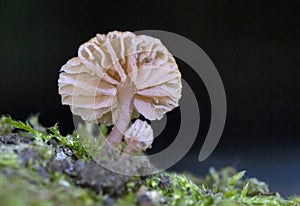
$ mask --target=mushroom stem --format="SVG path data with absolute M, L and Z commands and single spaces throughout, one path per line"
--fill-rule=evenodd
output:
M 126 131 L 129 123 L 130 122 L 133 109 L 133 97 L 136 91 L 134 87 L 128 84 L 123 84 L 118 87 L 119 101 L 118 101 L 120 106 L 118 108 L 117 115 L 113 116 L 114 119 L 116 123 L 108 137 L 107 141 L 113 145 L 115 145 L 121 142 Z

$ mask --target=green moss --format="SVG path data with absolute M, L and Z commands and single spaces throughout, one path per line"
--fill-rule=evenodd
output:
M 5 116 L 1 116 L 0 119 L 0 135 L 8 134 L 12 132 L 13 127 L 6 121 L 7 117 Z
M 43 145 L 44 142 L 48 142 L 52 139 L 58 140 L 62 145 L 67 147 L 71 149 L 76 154 L 78 158 L 87 158 L 88 154 L 87 154 L 85 149 L 82 145 L 79 140 L 79 136 L 75 132 L 71 135 L 64 136 L 60 134 L 58 127 L 58 125 L 56 125 L 50 128 L 48 128 L 48 132 L 44 127 L 42 130 L 42 128 L 36 119 L 38 117 L 32 117 L 30 118 L 32 125 L 27 120 L 25 123 L 20 121 L 13 120 L 10 116 L 3 116 L 0 121 L 4 123 L 5 124 L 9 124 L 12 128 L 16 129 L 20 129 L 25 131 L 35 138 L 35 142 L 38 143 L 40 142 Z M 39 128 L 38 130 L 33 128 Z
M 231 206 L 238 205 L 300 205 L 300 197 L 294 197 L 286 200 L 277 193 L 271 193 L 267 184 L 254 178 L 244 178 L 245 171 L 239 172 L 230 167 L 224 168 L 219 171 L 211 168 L 207 176 L 203 178 L 199 178 L 187 173 L 183 174 L 170 173 L 166 172 L 150 176 L 132 177 L 116 174 L 103 168 L 95 163 L 92 158 L 93 146 L 97 145 L 101 146 L 107 131 L 106 127 L 100 126 L 99 138 L 89 140 L 92 128 L 88 125 L 81 125 L 77 133 L 65 136 L 61 135 L 57 125 L 47 129 L 39 125 L 37 117 L 33 116 L 26 122 L 15 121 L 11 117 L 1 116 L 0 124 L 0 205 L 11 206 L 19 206 L 28 205 L 32 206 L 77 205 L 192 205 L 204 206 L 209 205 Z M 124 162 L 123 167 L 134 168 L 139 166 L 131 162 Z
M 91 191 L 77 187 L 71 184 L 62 177 L 58 178 L 54 181 L 48 182 L 47 183 L 37 179 L 33 172 L 30 177 L 28 172 L 21 171 L 14 174 L 14 176 L 9 178 L 5 175 L 0 173 L 0 205 L 9 206 L 19 206 L 30 205 L 39 206 L 43 205 L 47 206 L 66 205 L 73 205 L 77 206 L 88 205 L 96 205 L 96 203 L 100 206 L 103 201 L 100 196 Z

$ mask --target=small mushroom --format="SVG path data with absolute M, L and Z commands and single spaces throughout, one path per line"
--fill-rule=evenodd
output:
M 119 32 L 115 31 L 104 35 L 98 35 L 79 47 L 78 56 L 71 59 L 62 67 L 58 82 L 59 92 L 62 98 L 62 103 L 70 106 L 72 113 L 81 116 L 82 120 L 110 125 L 115 125 L 108 137 L 108 141 L 113 144 L 119 143 L 122 139 L 123 135 L 126 131 L 131 119 L 138 117 L 140 113 L 146 118 L 150 120 L 158 120 L 162 118 L 165 113 L 178 106 L 178 102 L 181 96 L 181 76 L 174 58 L 173 57 L 159 39 L 143 35 L 136 35 L 130 32 Z
M 131 154 L 137 152 L 143 151 L 151 147 L 154 137 L 153 131 L 150 125 L 145 121 L 144 121 L 137 119 L 130 127 L 126 132 L 124 136 L 124 139 L 127 144 L 125 151 L 126 154 Z

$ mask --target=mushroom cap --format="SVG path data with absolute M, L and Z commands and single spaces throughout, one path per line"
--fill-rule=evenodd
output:
M 79 47 L 78 56 L 71 59 L 62 67 L 58 82 L 59 92 L 62 98 L 62 103 L 70 106 L 72 113 L 80 116 L 84 120 L 100 123 L 107 125 L 113 124 L 112 117 L 119 109 L 120 105 L 118 101 L 119 92 L 118 88 L 129 83 L 134 87 L 135 93 L 133 97 L 133 113 L 131 118 L 134 118 L 141 114 L 150 120 L 161 119 L 165 113 L 178 106 L 178 102 L 181 96 L 181 76 L 174 58 L 173 57 L 159 39 L 144 35 L 136 35 L 130 32 L 119 32 L 116 31 L 103 35 L 98 34 L 93 38 Z
M 151 147 L 152 143 L 153 143 L 154 137 L 153 131 L 150 125 L 145 121 L 144 121 L 137 119 L 130 127 L 125 133 L 125 135 L 124 139 L 130 149 L 134 151 L 133 152 L 143 151 L 150 147 Z

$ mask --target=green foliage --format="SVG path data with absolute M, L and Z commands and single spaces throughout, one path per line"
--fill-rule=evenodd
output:
M 8 117 L 4 116 L 1 116 L 0 119 L 0 135 L 2 135 L 6 134 L 11 133 L 13 128 L 12 127 L 8 122 L 7 124 L 6 118 Z
M 35 138 L 37 143 L 40 141 L 48 142 L 49 140 L 54 139 L 58 140 L 61 144 L 71 149 L 75 153 L 78 158 L 87 158 L 88 156 L 85 149 L 79 140 L 79 136 L 75 132 L 71 135 L 64 136 L 60 134 L 57 123 L 55 126 L 54 126 L 48 129 L 48 133 L 45 128 L 41 128 L 40 123 L 39 125 L 38 120 L 34 119 L 37 117 L 31 117 L 31 122 L 33 126 L 27 121 L 25 122 L 13 120 L 10 116 L 2 116 L 2 121 L 8 124 L 13 128 L 15 129 L 24 130 Z M 35 128 L 39 128 L 39 130 L 33 129 Z
M 65 136 L 61 135 L 57 125 L 47 129 L 41 126 L 38 122 L 38 118 L 34 116 L 25 122 L 17 121 L 7 116 L 1 116 L 0 121 L 0 140 L 4 141 L 3 136 L 13 132 L 23 137 L 17 141 L 12 139 L 13 144 L 5 145 L 0 143 L 0 205 L 9 206 L 20 206 L 27 205 L 31 206 L 78 205 L 105 205 L 111 203 L 118 206 L 135 205 L 161 205 L 182 206 L 186 205 L 205 206 L 211 205 L 220 206 L 246 206 L 250 205 L 273 206 L 281 205 L 294 206 L 300 205 L 300 197 L 295 197 L 288 199 L 283 198 L 277 193 L 271 193 L 266 183 L 260 181 L 255 178 L 245 178 L 245 171 L 237 172 L 232 167 L 227 167 L 217 171 L 213 168 L 210 169 L 208 175 L 204 178 L 199 178 L 190 174 L 179 174 L 166 172 L 146 177 L 134 177 L 125 183 L 126 190 L 117 196 L 112 196 L 104 191 L 98 194 L 91 188 L 87 188 L 74 183 L 70 177 L 63 173 L 57 172 L 45 171 L 49 166 L 50 162 L 55 158 L 55 154 L 54 150 L 61 149 L 68 149 L 80 160 L 89 161 L 94 154 L 93 149 L 95 146 L 100 148 L 107 133 L 107 127 L 100 125 L 99 135 L 93 139 L 93 127 L 87 124 L 79 126 L 77 133 Z M 56 141 L 58 145 L 57 147 L 53 144 L 47 144 L 52 141 Z M 24 140 L 29 140 L 34 142 L 34 144 L 29 144 Z M 26 155 L 21 156 L 25 152 Z M 26 159 L 27 156 L 31 158 Z
M 287 200 L 283 198 L 277 193 L 270 193 L 266 187 L 265 183 L 252 179 L 243 179 L 245 171 L 239 172 L 237 173 L 232 167 L 226 167 L 217 172 L 217 171 L 212 168 L 204 180 L 198 179 L 199 184 L 197 185 L 184 175 L 180 175 L 173 173 L 166 173 L 159 175 L 152 176 L 146 180 L 147 187 L 158 192 L 167 204 L 168 205 L 197 205 L 202 206 L 215 205 L 226 206 L 243 205 L 247 206 L 254 205 L 272 205 L 276 206 L 281 205 L 286 205 L 295 206 L 299 204 L 300 198 L 295 197 L 295 198 Z M 165 182 L 166 176 L 170 184 L 166 186 L 163 182 Z M 249 192 L 251 188 L 251 194 Z M 162 204 L 159 201 L 158 204 Z
M 6 152 L 1 152 L 0 155 L 0 164 L 1 166 L 5 166 L 18 167 L 18 166 L 20 163 L 19 158 L 18 160 L 18 155 L 11 151 L 4 151 Z M 2 151 L 2 148 L 1 149 Z
M 68 205 L 79 206 L 88 205 L 86 206 L 95 205 L 103 205 L 103 201 L 102 197 L 98 195 L 91 191 L 78 187 L 74 185 L 70 184 L 61 177 L 54 181 L 50 183 L 46 183 L 38 179 L 37 173 L 21 170 L 19 170 L 14 176 L 9 178 L 0 172 L 0 205 L 7 206 L 45 206 Z

